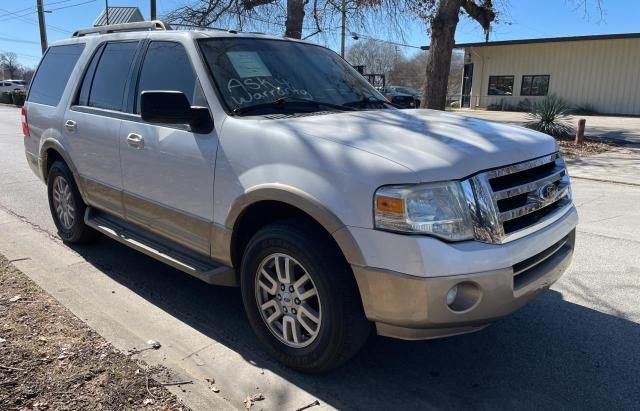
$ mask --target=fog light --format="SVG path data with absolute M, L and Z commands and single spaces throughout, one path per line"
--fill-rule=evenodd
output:
M 446 302 L 448 306 L 451 306 L 454 302 L 456 299 L 458 292 L 458 286 L 456 285 L 449 290 L 446 297 Z

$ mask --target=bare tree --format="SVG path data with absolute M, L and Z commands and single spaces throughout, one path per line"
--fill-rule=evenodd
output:
M 496 19 L 496 12 L 492 0 L 417 0 L 417 13 L 429 23 L 431 34 L 431 42 L 426 69 L 426 82 L 424 86 L 424 97 L 421 103 L 421 107 L 441 110 L 445 109 L 452 52 L 455 44 L 455 34 L 460 14 L 465 13 L 470 17 L 478 22 L 485 31 L 485 36 L 487 40 L 491 23 Z
M 18 57 L 17 57 L 16 53 L 11 52 L 8 52 L 0 54 L 0 63 L 3 72 L 6 77 L 8 75 L 8 79 L 13 79 L 17 78 L 18 74 L 20 73 L 21 67 L 18 61 Z
M 347 49 L 346 56 L 346 60 L 353 65 L 364 65 L 368 73 L 383 74 L 388 75 L 399 63 L 403 62 L 404 58 L 398 46 L 383 42 L 378 41 L 371 39 L 357 42 Z

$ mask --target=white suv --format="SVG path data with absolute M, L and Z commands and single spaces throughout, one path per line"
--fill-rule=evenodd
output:
M 430 110 L 398 110 L 334 52 L 314 44 L 277 37 L 228 31 L 173 31 L 156 21 L 82 30 L 50 47 L 41 61 L 22 112 L 27 160 L 35 173 L 47 183 L 51 212 L 63 241 L 84 242 L 100 232 L 211 284 L 240 286 L 246 312 L 253 329 L 271 353 L 288 366 L 307 372 L 323 372 L 354 356 L 374 328 L 379 335 L 408 339 L 428 339 L 476 331 L 526 304 L 558 279 L 571 261 L 577 219 L 565 166 L 552 137 L 528 130 Z

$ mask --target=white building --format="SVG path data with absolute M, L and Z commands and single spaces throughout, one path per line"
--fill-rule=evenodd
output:
M 538 100 L 549 94 L 555 94 L 577 107 L 591 108 L 601 113 L 616 114 L 640 115 L 640 33 L 553 38 L 459 44 L 455 47 L 465 49 L 465 64 L 462 91 L 462 106 L 473 108 L 496 108 L 500 106 L 511 108 Z

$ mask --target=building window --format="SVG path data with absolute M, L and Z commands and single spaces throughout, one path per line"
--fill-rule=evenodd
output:
M 548 75 L 526 75 L 522 77 L 521 96 L 546 96 L 548 92 L 550 76 Z
M 507 95 L 509 96 L 513 95 L 514 76 L 490 76 L 489 79 L 488 95 Z

